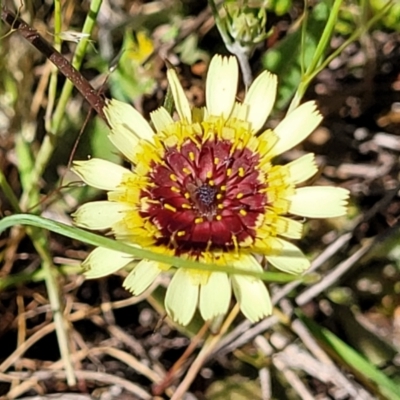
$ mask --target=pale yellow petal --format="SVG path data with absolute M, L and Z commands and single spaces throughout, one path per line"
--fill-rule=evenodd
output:
M 248 119 L 249 107 L 247 104 L 239 103 L 240 102 L 235 102 L 232 112 L 230 116 L 231 119 L 235 118 L 240 120 L 245 121 Z
M 315 161 L 315 157 L 313 153 L 309 153 L 289 163 L 284 167 L 289 168 L 290 182 L 294 184 L 298 184 L 304 182 L 317 173 L 318 169 Z
M 217 272 L 212 272 L 206 284 L 200 286 L 200 296 L 199 305 L 201 316 L 205 321 L 210 320 L 217 316 L 226 314 L 230 303 L 231 295 L 231 285 L 228 277 L 225 273 Z
M 123 283 L 123 287 L 129 291 L 134 295 L 139 295 L 145 291 L 149 287 L 162 271 L 159 266 L 158 262 L 150 260 L 143 260 L 138 263 L 125 279 Z
M 79 207 L 76 212 L 72 214 L 75 224 L 81 227 L 94 230 L 111 228 L 116 223 L 118 223 L 123 217 L 125 212 L 130 210 L 132 206 L 128 204 L 115 202 L 103 201 L 96 201 L 87 203 Z
M 276 239 L 281 246 L 281 250 L 279 255 L 270 256 L 266 256 L 267 261 L 273 265 L 276 268 L 285 272 L 293 274 L 299 274 L 303 272 L 309 268 L 310 264 L 309 260 L 306 258 L 299 248 L 291 243 L 281 239 Z
M 111 274 L 121 269 L 133 260 L 133 256 L 120 252 L 100 247 L 98 247 L 92 251 L 82 264 L 82 268 L 85 270 L 84 274 L 86 278 L 93 279 L 103 277 Z
M 279 231 L 278 234 L 281 236 L 292 239 L 300 239 L 302 236 L 303 229 L 303 225 L 301 222 L 291 219 L 292 218 L 279 217 L 280 221 L 285 225 L 285 228 L 284 232 Z
M 104 110 L 107 120 L 111 128 L 111 132 L 109 138 L 116 148 L 127 158 L 132 161 L 136 152 L 137 147 L 141 140 L 153 141 L 154 132 L 144 117 L 136 110 L 133 107 L 126 103 L 114 99 L 108 102 Z
M 349 195 L 349 191 L 343 188 L 330 187 L 328 186 L 324 187 L 306 187 L 297 189 L 295 194 L 287 199 L 291 202 L 289 212 L 296 215 L 312 218 L 328 218 L 341 216 L 346 214 Z
M 74 161 L 72 169 L 87 185 L 104 190 L 114 190 L 119 186 L 123 179 L 133 175 L 133 173 L 125 168 L 109 161 L 93 158 L 87 161 Z
M 199 294 L 199 284 L 194 284 L 190 276 L 190 272 L 180 268 L 176 272 L 172 278 L 167 290 L 165 301 L 166 310 L 171 319 L 184 326 L 190 322 L 195 312 L 197 306 Z
M 234 105 L 238 82 L 238 65 L 235 57 L 222 57 L 219 55 L 215 55 L 210 64 L 206 82 L 206 103 L 208 114 L 211 116 L 223 116 L 224 118 L 228 118 L 232 111 Z
M 315 102 L 311 101 L 301 105 L 285 117 L 274 130 L 279 139 L 272 151 L 275 156 L 281 154 L 285 151 L 292 148 L 301 142 L 312 133 L 322 120 L 322 116 L 317 109 Z
M 277 76 L 267 71 L 265 71 L 257 77 L 250 87 L 246 95 L 243 103 L 249 105 L 249 113 L 247 119 L 252 125 L 251 129 L 254 134 L 261 129 L 268 117 L 272 109 L 276 99 L 277 83 Z
M 187 98 L 181 85 L 177 75 L 174 69 L 170 68 L 167 72 L 167 76 L 169 84 L 174 100 L 175 106 L 181 120 L 191 123 L 192 121 L 192 115 L 190 106 Z
M 256 322 L 272 313 L 272 305 L 270 297 L 264 283 L 259 279 L 249 276 L 233 274 L 231 278 L 234 293 L 243 314 L 252 322 Z M 252 256 L 244 255 L 232 264 L 240 268 L 247 269 L 250 271 L 262 272 L 262 268 L 258 262 Z
M 164 107 L 159 107 L 158 109 L 150 113 L 150 117 L 154 125 L 155 129 L 157 132 L 161 132 L 174 123 L 174 122 L 171 116 Z

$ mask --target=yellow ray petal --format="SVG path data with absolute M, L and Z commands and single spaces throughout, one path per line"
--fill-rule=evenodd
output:
M 226 120 L 231 113 L 234 105 L 238 81 L 238 65 L 235 57 L 223 57 L 216 55 L 212 59 L 210 64 L 206 82 L 206 103 L 208 114 L 211 116 L 223 116 Z
M 125 168 L 111 162 L 101 159 L 93 158 L 87 161 L 74 161 L 72 169 L 85 183 L 93 187 L 104 190 L 115 190 L 125 178 L 134 177 L 133 173 Z
M 231 297 L 231 286 L 226 273 L 214 272 L 210 274 L 210 276 L 206 284 L 200 286 L 200 297 L 199 306 L 202 317 L 205 321 L 210 320 L 219 315 L 225 315 L 228 309 Z
M 349 195 L 349 191 L 347 189 L 325 186 L 327 187 L 306 187 L 297 189 L 295 194 L 287 199 L 291 202 L 289 212 L 296 215 L 313 218 L 328 218 L 341 216 L 346 214 Z
M 281 239 L 275 239 L 279 243 L 281 247 L 280 254 L 272 256 L 266 256 L 267 261 L 271 263 L 274 267 L 288 273 L 295 274 L 299 274 L 303 272 L 308 269 L 310 265 L 309 261 L 300 250 L 300 249 L 291 243 Z
M 170 87 L 174 100 L 175 106 L 181 120 L 191 124 L 192 118 L 191 109 L 189 103 L 182 87 L 176 73 L 174 69 L 168 69 L 167 76 Z
M 276 96 L 277 80 L 276 76 L 265 70 L 262 74 L 257 77 L 250 87 L 248 92 L 245 97 L 243 103 L 249 105 L 249 113 L 247 119 L 252 125 L 252 132 L 255 133 L 261 129 L 268 117 L 274 105 Z
M 112 250 L 100 247 L 98 247 L 92 251 L 82 264 L 82 268 L 85 270 L 84 274 L 87 279 L 94 279 L 106 276 L 111 274 L 123 268 L 133 260 L 133 257 L 127 254 Z
M 75 224 L 83 228 L 95 230 L 102 229 L 106 229 L 111 227 L 122 219 L 125 211 L 129 211 L 132 207 L 131 205 L 123 203 L 104 201 L 96 201 L 87 203 L 78 208 L 76 212 L 72 214 Z
M 149 287 L 162 271 L 159 266 L 159 262 L 148 260 L 143 260 L 138 263 L 125 279 L 123 283 L 123 287 L 129 291 L 134 295 L 139 295 L 145 291 Z
M 322 120 L 322 117 L 316 107 L 315 102 L 311 101 L 303 104 L 286 116 L 278 125 L 274 130 L 275 134 L 280 138 L 272 150 L 272 152 L 275 156 L 281 154 L 285 151 L 292 148 L 301 142 L 312 133 Z
M 168 314 L 174 321 L 184 326 L 185 326 L 192 320 L 198 302 L 199 288 L 199 284 L 194 284 L 189 272 L 181 268 L 176 271 L 168 287 L 165 299 L 165 307 Z

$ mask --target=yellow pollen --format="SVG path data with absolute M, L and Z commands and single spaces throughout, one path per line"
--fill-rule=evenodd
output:
M 211 186 L 214 186 L 215 184 L 216 183 L 212 180 L 209 180 L 208 184 Z
M 187 168 L 185 167 L 181 170 L 186 174 L 190 174 L 192 172 Z
M 228 177 L 231 175 L 232 171 L 232 169 L 230 168 L 228 168 L 226 174 Z
M 219 161 L 220 161 L 219 158 L 215 157 L 217 158 L 214 158 L 214 164 L 217 165 L 218 165 Z
M 243 198 L 243 193 L 238 193 L 236 196 L 237 199 L 239 199 Z
M 164 206 L 164 208 L 173 212 L 176 212 L 177 210 L 176 208 L 171 205 L 167 203 L 165 203 Z
M 221 193 L 219 193 L 216 195 L 216 199 L 219 200 L 223 198 L 221 197 L 223 197 Z
M 203 218 L 199 217 L 200 218 L 197 218 L 194 220 L 195 224 L 199 224 L 203 222 L 204 221 Z
M 218 204 L 217 208 L 219 209 L 223 209 L 224 208 L 223 204 Z
M 191 161 L 194 161 L 195 160 L 195 156 L 193 152 L 189 152 L 189 157 Z
M 172 192 L 179 193 L 180 193 L 180 189 L 176 187 L 172 186 L 170 187 L 172 188 L 170 188 Z
M 189 204 L 185 204 L 185 203 L 181 205 L 181 208 L 186 209 L 192 209 L 192 208 Z
M 226 185 L 223 185 L 220 187 L 221 191 L 226 191 L 227 188 Z
M 237 239 L 235 235 L 232 235 L 232 240 L 235 250 L 236 253 L 238 253 L 238 243 Z
M 177 234 L 178 237 L 181 237 L 185 235 L 187 233 L 184 231 L 178 231 Z
M 217 215 L 216 218 L 217 221 L 221 221 L 222 220 L 222 216 L 221 215 Z
M 242 216 L 246 216 L 247 214 L 247 212 L 243 209 L 242 208 L 239 212 Z
M 172 181 L 176 182 L 177 180 L 177 176 L 173 174 L 169 174 L 171 175 L 169 176 Z
M 190 198 L 190 193 L 188 192 L 187 191 L 184 195 L 185 198 L 188 199 Z
M 206 175 L 206 176 L 209 180 L 212 176 L 212 172 L 210 171 L 208 171 Z
M 239 177 L 244 177 L 245 175 L 244 169 L 245 168 L 241 167 L 238 169 L 238 173 Z

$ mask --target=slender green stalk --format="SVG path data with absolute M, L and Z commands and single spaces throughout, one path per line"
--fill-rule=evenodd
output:
M 59 274 L 55 267 L 54 267 L 48 246 L 48 240 L 45 231 L 34 228 L 27 228 L 27 233 L 33 238 L 34 246 L 42 260 L 42 267 L 44 275 L 46 287 L 55 325 L 55 329 L 61 357 L 65 369 L 67 382 L 69 386 L 73 386 L 76 384 L 76 380 L 71 358 L 71 352 L 69 346 L 69 340 L 68 335 L 69 327 L 67 321 L 64 317 L 63 312 L 63 308 L 61 300 L 61 295 L 59 289 L 60 286 L 58 280 Z
M 336 22 L 340 4 L 341 4 L 342 0 L 336 0 L 331 13 L 327 24 L 310 65 L 303 77 L 292 101 L 289 108 L 289 112 L 296 108 L 299 104 L 307 89 L 311 82 L 322 70 L 328 66 L 330 62 L 343 52 L 346 47 L 357 40 L 383 17 L 389 10 L 393 3 L 393 1 L 388 1 L 374 17 L 364 23 L 360 24 L 350 37 L 330 55 L 326 59 L 322 61 L 322 57 L 329 42 Z
M 0 188 L 3 193 L 7 199 L 10 203 L 14 211 L 20 213 L 21 211 L 19 206 L 19 202 L 7 180 L 3 173 L 1 169 L 0 170 Z
M 344 0 L 335 0 L 334 4 L 331 11 L 320 40 L 318 44 L 312 59 L 305 73 L 306 74 L 302 74 L 302 79 L 291 103 L 289 107 L 288 114 L 296 108 L 297 108 L 309 85 L 311 81 L 308 77 L 314 74 L 318 67 L 321 63 L 326 50 L 329 45 L 337 20 L 341 5 Z M 304 47 L 305 43 L 303 41 L 303 45 L 302 49 L 304 55 Z M 307 7 L 307 2 L 305 2 L 305 7 Z
M 45 128 L 48 133 L 51 129 L 51 117 L 53 110 L 55 102 L 57 91 L 58 71 L 56 67 L 52 65 L 52 70 L 50 80 L 48 94 L 48 102 L 46 110 L 45 119 Z M 61 0 L 54 0 L 54 40 L 53 45 L 56 50 L 61 51 L 61 40 L 60 35 L 62 28 Z
M 36 158 L 35 166 L 31 173 L 30 184 L 25 188 L 20 202 L 22 208 L 28 204 L 31 193 L 37 182 L 41 177 L 57 145 L 60 126 L 65 113 L 65 109 L 73 89 L 73 84 L 67 79 L 64 85 L 53 116 L 51 126 L 51 130 L 47 132 Z M 93 0 L 90 5 L 90 9 L 87 15 L 82 32 L 87 35 L 78 43 L 72 64 L 76 69 L 79 69 L 83 60 L 89 42 L 89 38 L 94 28 L 98 12 L 103 0 Z

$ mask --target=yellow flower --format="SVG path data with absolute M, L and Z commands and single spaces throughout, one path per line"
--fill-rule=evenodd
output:
M 275 102 L 277 78 L 265 70 L 252 84 L 242 103 L 235 101 L 238 78 L 238 66 L 235 57 L 214 56 L 210 64 L 206 86 L 206 108 L 192 110 L 173 69 L 167 73 L 179 118 L 176 122 L 162 106 L 153 112 L 151 118 L 154 128 L 130 105 L 114 100 L 108 101 L 105 111 L 111 129 L 110 140 L 133 165 L 133 171 L 100 159 L 75 162 L 74 170 L 87 184 L 108 191 L 108 200 L 88 203 L 80 207 L 74 215 L 77 225 L 91 229 L 111 229 L 117 240 L 165 254 L 203 262 L 234 266 L 260 272 L 262 268 L 254 255 L 264 256 L 272 266 L 289 273 L 301 273 L 309 267 L 309 262 L 300 250 L 286 239 L 300 239 L 303 225 L 290 215 L 315 218 L 334 217 L 345 214 L 348 195 L 348 190 L 331 187 L 295 187 L 317 173 L 314 155 L 308 154 L 284 166 L 271 164 L 271 159 L 298 144 L 314 130 L 322 119 L 313 102 L 307 102 L 293 111 L 273 130 L 260 131 Z M 183 325 L 189 324 L 197 307 L 205 321 L 228 312 L 232 289 L 244 315 L 253 323 L 271 313 L 271 301 L 264 283 L 254 277 L 179 268 L 174 274 L 166 292 L 165 305 L 170 318 Z M 84 262 L 87 277 L 95 278 L 110 274 L 132 262 L 133 256 L 97 247 Z M 141 260 L 127 277 L 123 285 L 135 295 L 143 293 L 161 272 L 168 270 L 170 266 L 149 260 Z

